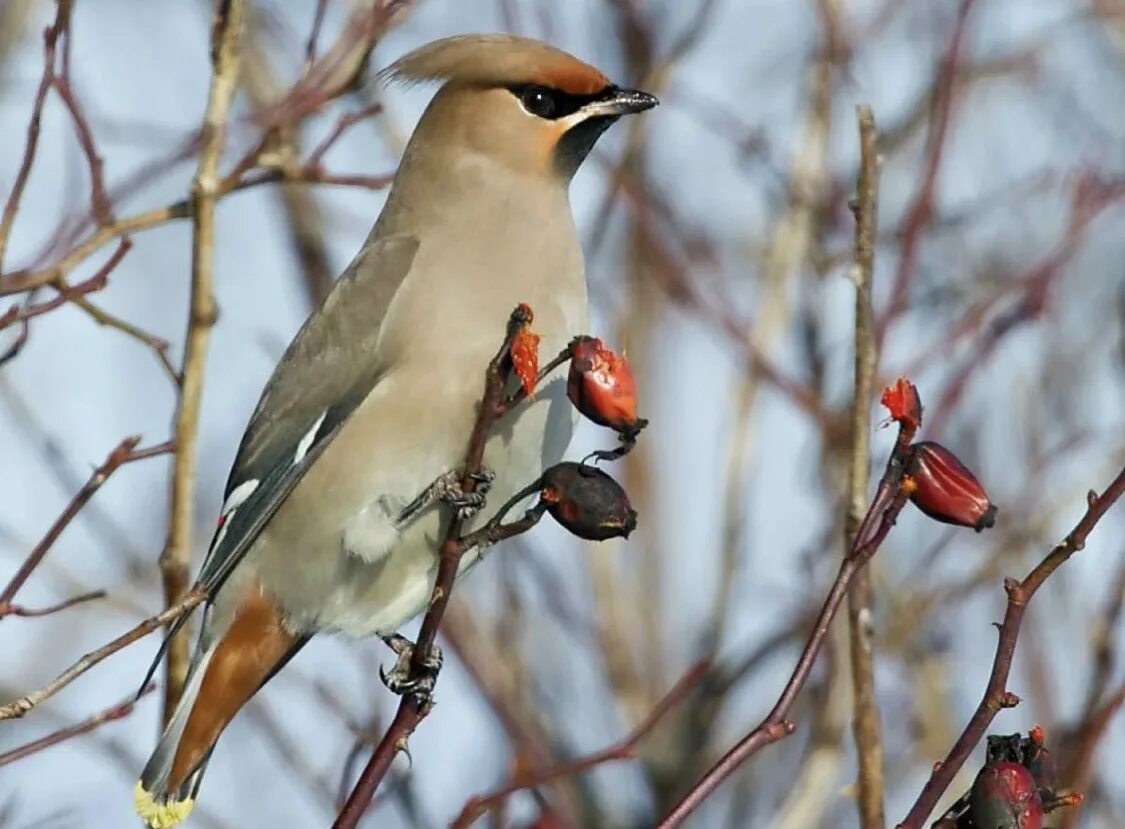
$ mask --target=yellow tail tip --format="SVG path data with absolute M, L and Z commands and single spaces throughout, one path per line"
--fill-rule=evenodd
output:
M 134 799 L 136 811 L 151 829 L 170 829 L 186 819 L 193 809 L 194 803 L 193 799 L 178 801 L 158 802 L 143 786 L 138 780 L 134 792 Z

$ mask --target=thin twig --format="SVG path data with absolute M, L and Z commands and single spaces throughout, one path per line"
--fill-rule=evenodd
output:
M 1123 469 L 1100 496 L 1094 490 L 1087 494 L 1087 511 L 1066 537 L 1021 581 L 1006 579 L 1004 585 L 1007 596 L 1007 605 L 990 677 L 983 697 L 972 717 L 944 760 L 936 764 L 923 790 L 898 829 L 920 829 L 999 711 L 1017 705 L 1020 699 L 1007 689 L 1007 682 L 1025 611 L 1028 603 L 1046 580 L 1075 553 L 1083 549 L 1088 535 L 1114 503 L 1125 493 L 1125 469 Z
M 44 33 L 44 70 L 35 96 L 28 128 L 24 152 L 15 182 L 0 216 L 0 274 L 3 269 L 3 262 L 8 240 L 31 169 L 37 149 L 43 108 L 55 75 L 54 65 L 58 39 L 68 27 L 73 0 L 59 0 L 54 22 Z
M 117 220 L 101 227 L 88 238 L 62 257 L 57 264 L 38 270 L 17 270 L 0 276 L 0 296 L 23 292 L 46 286 L 57 285 L 60 280 L 107 243 L 131 233 L 151 229 L 176 220 L 191 218 L 192 206 L 188 200 L 183 200 Z M 328 185 L 374 190 L 386 189 L 393 179 L 393 175 L 376 175 L 333 173 L 306 163 L 290 168 L 276 168 L 253 171 L 238 179 L 223 180 L 217 198 L 263 185 L 278 183 Z
M 89 717 L 81 722 L 54 732 L 24 745 L 0 754 L 0 767 L 35 754 L 75 737 L 92 731 L 106 723 L 121 719 L 131 714 L 138 700 L 155 689 L 155 685 L 150 683 L 137 694 L 132 694 L 125 700 Z
M 908 497 L 901 484 L 906 455 L 916 427 L 900 420 L 898 436 L 876 494 L 856 533 L 855 542 L 840 567 L 802 652 L 780 696 L 769 714 L 701 777 L 657 825 L 657 829 L 668 829 L 681 825 L 700 804 L 747 760 L 763 748 L 792 734 L 797 725 L 788 718 L 793 704 L 809 678 L 812 668 L 827 638 L 831 624 L 856 575 L 872 558 L 892 528 Z
M 864 513 L 869 475 L 871 412 L 877 356 L 872 317 L 872 284 L 876 243 L 879 170 L 876 123 L 870 106 L 860 106 L 857 111 L 860 140 L 860 166 L 855 207 L 855 324 L 854 387 L 851 417 L 851 438 L 847 508 L 845 524 L 845 551 L 851 551 Z M 853 697 L 853 728 L 858 760 L 858 807 L 862 829 L 883 829 L 885 824 L 883 751 L 879 711 L 875 694 L 872 616 L 872 594 L 869 570 L 863 569 L 856 577 L 848 596 L 849 644 Z
M 0 316 L 0 330 L 11 324 L 41 315 L 92 292 L 99 291 L 106 286 L 109 274 L 118 266 L 131 247 L 131 242 L 127 237 L 123 237 L 115 251 L 102 267 L 90 278 L 79 283 L 61 288 L 55 296 L 44 302 L 21 307 L 17 305 L 10 308 L 8 312 Z
M 124 464 L 163 453 L 150 450 L 136 450 L 140 436 L 130 436 L 121 441 L 110 453 L 76 494 L 39 542 L 32 550 L 0 594 L 0 608 L 4 608 L 10 604 L 19 590 L 39 565 L 59 536 L 114 471 Z
M 36 618 L 51 615 L 79 604 L 104 598 L 107 592 L 103 589 L 80 594 L 65 600 L 43 608 L 27 608 L 20 605 L 6 604 L 0 605 L 0 620 L 8 615 L 26 618 Z
M 175 620 L 205 600 L 206 596 L 202 591 L 188 593 L 181 601 L 160 613 L 145 620 L 124 634 L 103 646 L 86 654 L 42 688 L 0 707 L 0 721 L 19 718 L 57 693 L 100 662 L 159 628 Z
M 638 746 L 659 723 L 670 710 L 684 700 L 688 695 L 705 677 L 710 667 L 709 660 L 702 660 L 691 667 L 688 671 L 656 705 L 648 716 L 623 740 L 599 751 L 560 764 L 552 768 L 540 771 L 525 777 L 518 777 L 511 783 L 488 794 L 471 798 L 464 806 L 459 816 L 452 823 L 449 829 L 467 829 L 485 813 L 501 804 L 513 793 L 540 786 L 560 778 L 576 775 L 608 762 L 635 758 Z
M 201 133 L 202 143 L 198 168 L 191 185 L 191 213 L 193 220 L 191 294 L 181 386 L 175 424 L 176 455 L 172 475 L 171 507 L 168 540 L 160 559 L 165 605 L 172 606 L 188 589 L 196 473 L 196 452 L 204 370 L 209 341 L 216 314 L 213 286 L 215 207 L 219 182 L 218 171 L 227 117 L 236 88 L 239 59 L 239 40 L 246 12 L 246 0 L 217 0 L 212 30 L 212 74 L 209 96 Z M 188 631 L 182 630 L 170 641 L 166 656 L 167 675 L 164 700 L 164 719 L 166 723 L 181 695 L 188 664 Z
M 354 829 L 368 808 L 377 789 L 397 753 L 406 749 L 408 738 L 429 712 L 428 700 L 418 695 L 408 693 L 402 697 L 394 719 L 372 754 L 333 825 L 333 829 Z M 481 467 L 486 442 L 493 425 L 509 408 L 504 397 L 505 383 L 510 370 L 509 350 L 515 336 L 531 320 L 522 305 L 513 312 L 503 344 L 489 364 L 486 372 L 484 393 L 468 445 L 461 483 L 462 491 L 472 493 L 476 487 L 475 475 Z M 425 663 L 430 653 L 453 586 L 461 557 L 467 548 L 461 541 L 463 521 L 455 513 L 450 521 L 440 550 L 438 570 L 427 611 L 414 647 L 411 669 L 411 676 L 422 676 L 426 670 Z

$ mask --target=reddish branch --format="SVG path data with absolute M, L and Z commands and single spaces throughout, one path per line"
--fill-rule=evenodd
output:
M 1075 553 L 1083 549 L 1088 535 L 1109 509 L 1125 492 L 1125 469 L 1123 469 L 1100 496 L 1092 490 L 1088 495 L 1088 506 L 1085 514 L 1066 537 L 1021 581 L 1007 579 L 1004 584 L 1007 595 L 1007 605 L 989 681 L 982 700 L 962 733 L 944 760 L 936 764 L 919 797 L 898 829 L 920 829 L 955 776 L 1000 710 L 1018 704 L 1019 698 L 1007 689 L 1007 682 L 1024 615 L 1027 605 L 1044 582 Z
M 679 704 L 704 677 L 709 667 L 709 662 L 705 659 L 695 664 L 656 705 L 651 712 L 625 739 L 609 747 L 585 756 L 562 763 L 552 768 L 518 778 L 510 784 L 488 794 L 471 798 L 451 825 L 449 829 L 466 829 L 487 812 L 503 803 L 511 794 L 523 790 L 538 787 L 560 778 L 579 774 L 604 763 L 635 758 L 640 744 L 672 708 Z
M 170 443 L 138 451 L 136 447 L 140 440 L 140 436 L 130 436 L 115 447 L 73 498 L 25 560 L 0 594 L 0 616 L 4 616 L 4 610 L 10 605 L 16 594 L 42 561 L 59 536 L 95 493 L 118 468 L 127 463 L 171 451 Z
M 682 824 L 696 808 L 745 762 L 763 748 L 793 734 L 797 725 L 789 719 L 790 710 L 806 682 L 829 633 L 831 624 L 855 577 L 874 555 L 892 528 L 907 499 L 902 483 L 905 461 L 916 427 L 906 420 L 900 421 L 898 437 L 873 500 L 855 535 L 853 545 L 840 567 L 802 652 L 779 698 L 767 716 L 703 775 L 658 824 L 658 829 L 668 829 Z
M 0 270 L 1 274 L 7 242 L 30 172 L 37 149 L 40 130 L 41 118 L 47 95 L 54 81 L 55 57 L 59 38 L 68 27 L 73 0 L 59 0 L 55 20 L 46 30 L 44 35 L 45 67 L 34 99 L 24 152 L 13 188 L 9 195 L 0 219 Z
M 131 241 L 126 237 L 120 240 L 118 247 L 104 265 L 90 278 L 74 285 L 63 288 L 52 298 L 44 302 L 25 306 L 13 305 L 7 312 L 0 316 L 0 331 L 10 325 L 48 312 L 81 296 L 103 289 L 107 283 L 109 274 L 118 266 L 131 247 Z
M 92 731 L 106 723 L 121 719 L 131 714 L 138 700 L 153 690 L 156 686 L 150 683 L 137 694 L 130 695 L 128 699 L 104 710 L 75 725 L 64 728 L 24 745 L 0 754 L 0 767 L 35 754 L 72 738 Z
M 334 829 L 348 829 L 357 826 L 397 753 L 406 749 L 408 738 L 429 712 L 429 703 L 419 695 L 405 694 L 401 701 L 394 719 L 370 758 L 333 825 Z M 531 321 L 530 313 L 522 306 L 513 312 L 503 345 L 490 362 L 485 375 L 485 390 L 468 446 L 461 483 L 464 492 L 471 493 L 477 488 L 474 477 L 481 469 L 486 441 L 494 423 L 522 399 L 521 393 L 505 398 L 504 391 L 510 368 L 509 350 L 516 334 Z M 425 662 L 432 649 L 455 579 L 461 557 L 470 546 L 462 537 L 463 521 L 455 515 L 450 522 L 440 549 L 438 570 L 428 609 L 414 648 L 410 674 L 420 677 L 426 671 Z M 559 364 L 561 358 L 555 358 L 544 372 Z M 479 537 L 479 532 L 469 537 Z

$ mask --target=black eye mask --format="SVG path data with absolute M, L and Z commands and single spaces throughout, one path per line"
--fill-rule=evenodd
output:
M 613 92 L 615 88 L 611 85 L 596 93 L 588 95 L 575 95 L 543 85 L 527 84 L 520 84 L 508 88 L 517 97 L 526 111 L 544 119 L 553 120 L 570 115 L 589 103 L 602 99 Z

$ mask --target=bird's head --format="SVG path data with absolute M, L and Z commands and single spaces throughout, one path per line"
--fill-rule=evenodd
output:
M 419 124 L 416 139 L 448 149 L 484 155 L 520 172 L 552 176 L 568 182 L 603 132 L 622 116 L 653 108 L 659 101 L 648 93 L 616 86 L 600 71 L 565 52 L 538 41 L 508 34 L 458 36 L 436 41 L 411 52 L 383 71 L 384 79 L 414 83 L 433 81 L 444 82 Z

